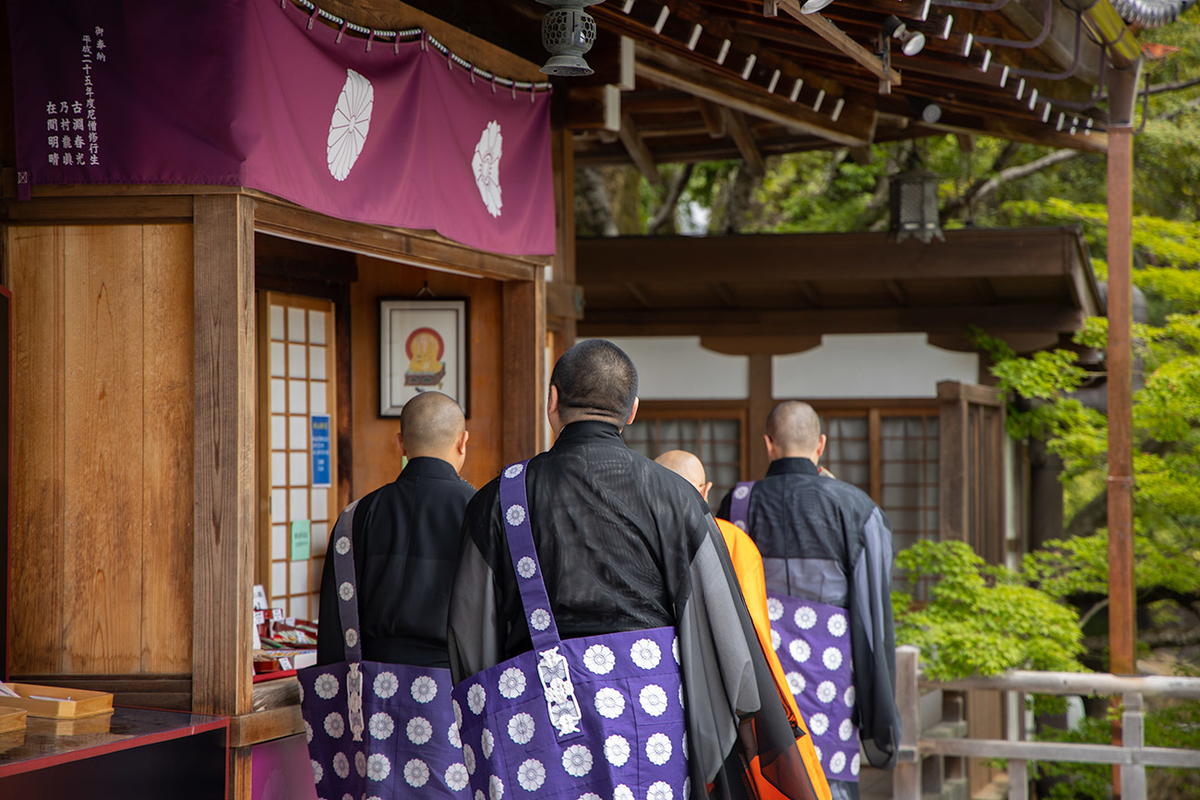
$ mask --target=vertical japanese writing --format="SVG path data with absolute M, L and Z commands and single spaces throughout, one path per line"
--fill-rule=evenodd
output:
M 86 34 L 82 36 L 81 62 L 85 101 L 82 105 L 76 102 L 72 108 L 75 115 L 70 121 L 69 143 L 74 146 L 76 163 L 97 167 L 100 163 L 100 150 L 93 79 L 93 69 L 96 62 L 105 62 L 107 58 L 103 27 L 96 26 L 93 32 L 94 36 Z

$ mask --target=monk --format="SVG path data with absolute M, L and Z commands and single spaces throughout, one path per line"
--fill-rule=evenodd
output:
M 819 800 L 830 800 L 830 789 L 806 726 L 787 682 L 781 665 L 773 648 L 762 559 L 756 546 L 745 532 L 727 520 L 717 518 L 717 523 L 727 547 L 764 655 L 772 672 L 779 696 L 797 733 L 797 745 Z M 702 462 L 694 454 L 681 450 L 671 450 L 660 455 L 655 462 L 678 474 L 697 489 L 706 503 L 713 484 L 707 480 Z M 762 778 L 756 759 L 751 765 L 752 780 L 762 800 L 772 800 L 781 796 L 774 786 Z

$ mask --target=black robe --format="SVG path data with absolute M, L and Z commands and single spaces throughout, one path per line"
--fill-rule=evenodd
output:
M 460 478 L 451 464 L 438 458 L 422 457 L 411 459 L 397 479 L 362 498 L 356 511 L 352 536 L 363 655 L 364 660 L 447 668 L 446 630 L 451 587 L 460 552 L 462 519 L 475 488 Z M 318 664 L 344 661 L 330 534 L 330 556 L 326 558 L 321 584 L 318 638 Z
M 891 524 L 870 497 L 849 483 L 818 475 L 818 467 L 808 458 L 786 458 L 771 462 L 766 477 L 754 483 L 744 526 L 762 554 L 768 591 L 848 609 L 856 701 L 855 715 L 864 752 L 873 767 L 893 767 L 902 729 L 895 699 L 895 649 L 891 591 L 893 553 Z M 718 516 L 729 519 L 731 494 L 723 499 Z
M 738 742 L 742 759 L 758 754 L 763 772 L 793 798 L 812 797 L 812 790 L 740 592 L 720 532 L 699 493 L 682 478 L 626 447 L 615 425 L 587 420 L 565 426 L 552 449 L 532 459 L 525 474 L 534 541 L 559 632 L 563 639 L 670 626 L 677 629 L 687 706 L 692 797 L 704 798 L 706 784 L 716 782 L 716 797 L 740 795 L 742 763 L 734 757 L 728 774 L 722 767 Z M 464 523 L 464 544 L 451 602 L 449 640 L 452 673 L 456 682 L 532 648 L 500 513 L 499 478 L 481 489 L 469 506 Z

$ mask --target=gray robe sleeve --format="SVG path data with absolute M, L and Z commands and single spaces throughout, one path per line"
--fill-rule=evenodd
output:
M 497 590 L 495 576 L 471 537 L 465 537 L 452 594 L 449 612 L 447 641 L 452 679 L 456 683 L 503 660 L 503 653 L 505 633 L 502 628 L 502 621 L 497 609 Z
M 894 766 L 901 733 L 900 717 L 895 699 L 896 683 L 894 628 L 891 600 L 891 577 L 893 557 L 891 529 L 879 509 L 875 508 L 863 528 L 864 545 L 851 573 L 850 602 L 851 644 L 860 738 L 867 759 L 873 767 L 890 769 Z

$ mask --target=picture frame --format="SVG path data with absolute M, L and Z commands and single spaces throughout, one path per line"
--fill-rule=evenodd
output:
M 399 417 L 406 401 L 423 391 L 441 391 L 456 400 L 468 416 L 468 301 L 464 298 L 380 298 L 380 417 Z

